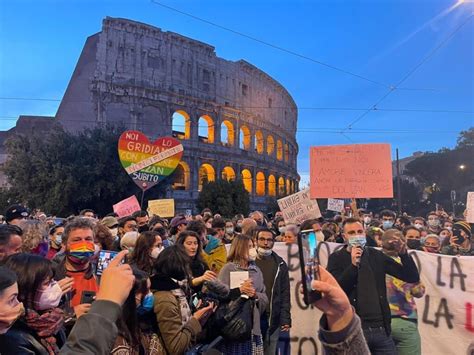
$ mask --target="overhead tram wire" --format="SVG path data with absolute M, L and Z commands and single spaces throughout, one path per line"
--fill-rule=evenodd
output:
M 371 79 L 366 77 L 338 67 L 318 60 L 299 53 L 265 41 L 252 36 L 218 24 L 214 22 L 210 21 L 189 13 L 183 11 L 162 3 L 155 0 L 149 0 L 154 4 L 183 15 L 223 30 L 243 37 L 269 47 L 306 60 L 320 65 L 328 68 L 357 78 L 386 88 L 390 88 L 390 85 L 377 81 Z
M 366 111 L 368 110 L 384 112 L 402 112 L 425 113 L 436 113 L 459 114 L 474 114 L 474 111 L 462 110 L 431 109 L 421 109 L 399 108 L 383 108 L 373 107 L 369 109 L 365 108 L 345 107 L 325 107 L 297 106 L 296 110 L 309 110 L 332 111 Z M 294 107 L 288 106 L 274 106 L 270 107 L 266 106 L 231 106 L 215 105 L 218 107 L 222 108 L 242 110 L 249 109 L 266 109 L 270 110 L 283 109 L 294 109 Z M 0 97 L 0 100 L 13 101 L 36 101 L 57 102 L 61 102 L 61 99 L 45 98 L 10 97 Z M 85 103 L 91 101 L 85 100 L 64 100 L 68 103 Z M 198 97 L 197 100 L 201 100 Z M 10 117 L 14 119 L 14 116 Z
M 439 50 L 451 40 L 455 35 L 457 33 L 474 17 L 474 13 L 473 13 L 453 31 L 424 58 L 400 80 L 397 84 L 390 88 L 388 92 L 381 97 L 378 101 L 358 117 L 349 124 L 341 133 L 347 132 L 352 130 L 353 125 L 361 120 L 370 112 L 376 110 L 378 105 L 383 101 L 392 93 L 404 82 L 434 55 Z

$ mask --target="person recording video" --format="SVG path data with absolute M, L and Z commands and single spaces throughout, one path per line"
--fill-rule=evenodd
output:
M 401 240 L 399 248 L 400 264 L 376 249 L 365 246 L 366 237 L 363 225 L 358 219 L 350 218 L 343 223 L 343 237 L 348 246 L 330 255 L 328 262 L 328 271 L 333 275 L 349 298 L 352 305 L 361 319 L 363 331 L 368 346 L 372 354 L 397 354 L 391 335 L 391 315 L 387 297 L 385 278 L 387 273 L 406 282 L 414 283 L 419 281 L 419 274 L 413 259 L 408 255 L 405 243 Z

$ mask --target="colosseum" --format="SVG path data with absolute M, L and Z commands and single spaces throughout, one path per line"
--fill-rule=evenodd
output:
M 216 56 L 215 48 L 207 44 L 145 24 L 126 19 L 106 17 L 103 21 L 102 31 L 88 37 L 55 118 L 67 129 L 76 131 L 96 125 L 117 124 L 145 133 L 150 140 L 171 135 L 181 140 L 184 147 L 183 159 L 172 177 L 173 196 L 177 212 L 195 208 L 195 202 L 204 182 L 219 179 L 234 179 L 240 176 L 250 194 L 251 208 L 265 209 L 269 197 L 277 197 L 295 192 L 298 188 L 299 176 L 296 169 L 298 146 L 296 142 L 297 108 L 295 102 L 284 87 L 264 72 L 244 60 L 229 61 Z

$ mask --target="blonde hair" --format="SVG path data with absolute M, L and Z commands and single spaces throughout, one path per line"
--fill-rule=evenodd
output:
M 42 242 L 48 242 L 48 232 L 46 224 L 37 220 L 24 220 L 20 222 L 19 227 L 23 230 L 22 241 L 21 252 L 26 253 L 30 253 Z
M 244 234 L 240 234 L 235 236 L 232 242 L 227 259 L 228 262 L 240 263 L 243 261 L 247 262 L 248 260 L 249 241 L 254 242 L 250 236 Z

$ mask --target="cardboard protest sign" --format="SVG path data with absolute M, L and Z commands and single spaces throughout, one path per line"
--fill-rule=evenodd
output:
M 131 215 L 134 212 L 141 210 L 140 205 L 135 195 L 134 195 L 121 201 L 116 204 L 113 205 L 113 211 L 118 214 L 119 218 Z
M 389 144 L 357 144 L 353 145 L 343 145 L 311 147 L 310 154 L 310 180 L 311 198 L 393 198 L 392 169 L 391 157 Z
M 338 212 L 340 212 L 344 211 L 344 200 L 334 199 L 329 198 L 328 201 L 327 210 Z
M 474 192 L 469 192 L 467 193 L 466 212 L 466 221 L 469 223 L 474 223 Z
M 126 171 L 136 184 L 144 191 L 154 186 L 173 172 L 179 163 L 184 151 L 183 145 L 177 139 L 170 137 L 164 137 L 158 138 L 155 142 L 150 143 L 147 137 L 142 133 L 138 131 L 124 131 L 119 139 L 118 148 L 119 160 Z
M 282 211 L 285 223 L 292 223 L 301 224 L 304 220 L 309 219 L 315 219 L 321 217 L 321 213 L 318 205 L 316 200 L 311 200 L 309 194 L 309 188 L 278 200 L 278 204 L 281 211 Z
M 459 257 L 433 254 L 420 251 L 409 251 L 420 271 L 421 281 L 426 288 L 425 295 L 421 298 L 415 298 L 418 312 L 418 327 L 421 337 L 423 355 L 466 354 L 470 354 L 474 348 L 474 258 L 469 256 Z M 301 284 L 301 274 L 299 263 L 298 248 L 296 244 L 275 243 L 273 251 L 283 258 L 288 265 L 289 272 L 292 327 L 289 334 L 281 331 L 279 342 L 279 354 L 322 354 L 322 348 L 317 333 L 322 312 L 313 306 L 307 306 L 303 301 L 303 296 L 300 292 Z M 317 249 L 321 265 L 326 266 L 329 255 L 345 246 L 337 243 L 320 242 Z
M 175 215 L 175 203 L 174 199 L 161 199 L 159 200 L 149 200 L 148 203 L 148 212 L 152 214 L 158 215 L 158 216 L 167 218 L 168 217 L 174 217 Z

